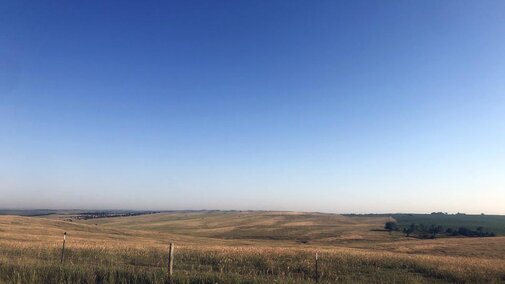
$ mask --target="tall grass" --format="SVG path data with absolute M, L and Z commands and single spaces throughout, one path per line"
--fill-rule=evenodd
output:
M 124 226 L 120 224 L 99 225 L 34 218 L 8 216 L 0 218 L 0 283 L 309 283 L 314 282 L 315 271 L 314 260 L 315 251 L 319 254 L 320 283 L 505 283 L 505 257 L 503 248 L 505 238 L 433 240 L 425 241 L 407 239 L 370 231 L 368 222 L 363 228 L 359 224 L 346 234 L 368 237 L 351 243 L 354 247 L 338 247 L 334 245 L 345 245 L 345 240 L 336 243 L 312 242 L 303 245 L 296 242 L 299 233 L 293 233 L 292 238 L 286 241 L 272 240 L 241 240 L 195 235 L 190 234 L 196 227 L 181 234 L 159 231 L 148 228 L 127 229 L 130 225 L 141 224 L 151 221 L 150 225 L 158 225 L 158 219 L 165 216 L 151 216 L 143 218 L 130 217 L 112 222 L 133 222 Z M 176 242 L 173 278 L 167 277 L 168 242 Z M 61 244 L 63 231 L 69 232 L 66 245 L 64 263 L 60 264 Z M 223 217 L 219 221 L 228 226 L 246 223 L 240 216 L 230 223 Z M 316 228 L 298 223 L 310 235 Z M 221 233 L 227 230 L 219 229 Z
M 146 248 L 121 246 L 100 247 L 84 246 L 66 249 L 64 264 L 60 264 L 59 260 L 61 251 L 58 247 L 3 245 L 0 248 L 0 282 L 13 283 L 196 283 L 305 283 L 312 282 L 314 278 L 314 251 L 310 249 L 298 249 L 258 247 L 230 247 L 224 246 L 204 247 L 178 246 L 175 251 L 174 275 L 170 280 L 167 275 L 167 251 L 159 247 Z M 319 266 L 320 274 L 320 283 L 385 283 L 486 282 L 505 283 L 505 262 L 501 260 L 482 260 L 458 257 L 415 256 L 411 255 L 363 251 L 352 249 L 321 249 Z

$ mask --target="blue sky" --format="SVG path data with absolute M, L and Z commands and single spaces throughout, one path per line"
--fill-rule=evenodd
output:
M 0 207 L 21 208 L 222 209 L 260 209 L 341 212 L 424 212 L 439 211 L 505 214 L 505 20 L 504 1 L 30 1 L 2 1 L 0 8 Z

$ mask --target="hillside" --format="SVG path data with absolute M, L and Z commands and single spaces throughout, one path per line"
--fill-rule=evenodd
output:
M 173 233 L 179 235 L 205 237 L 217 239 L 260 240 L 278 240 L 309 243 L 313 242 L 320 243 L 339 243 L 351 241 L 367 241 L 382 240 L 388 236 L 380 232 L 372 231 L 376 229 L 382 229 L 383 223 L 390 219 L 386 217 L 378 218 L 361 218 L 347 217 L 334 214 L 287 212 L 237 212 L 205 211 L 199 212 L 166 213 L 137 216 L 125 218 L 107 218 L 83 221 L 87 224 L 96 224 L 104 228 L 115 228 L 132 229 L 144 231 L 153 231 L 163 233 Z
M 174 283 L 271 283 L 276 281 L 283 283 L 307 283 L 314 279 L 314 253 L 319 253 L 320 283 L 367 283 L 372 282 L 393 283 L 439 283 L 469 281 L 478 282 L 483 280 L 494 282 L 505 281 L 505 238 L 451 238 L 428 240 L 406 238 L 400 233 L 389 234 L 380 230 L 388 217 L 350 217 L 331 214 L 288 212 L 179 212 L 84 220 L 69 220 L 69 214 L 36 217 L 0 216 L 0 282 L 15 283 L 65 282 L 104 283 L 116 282 L 143 283 L 162 283 L 167 280 L 166 262 L 168 243 L 176 243 Z M 62 232 L 68 233 L 64 262 L 60 264 Z

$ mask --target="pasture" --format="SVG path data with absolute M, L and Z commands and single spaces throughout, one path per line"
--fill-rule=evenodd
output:
M 47 215 L 38 217 L 0 216 L 0 283 L 276 283 L 315 283 L 315 253 L 319 254 L 318 269 L 318 283 L 483 283 L 505 283 L 505 237 L 483 238 L 449 238 L 426 240 L 407 238 L 400 232 L 389 233 L 380 230 L 390 218 L 386 216 L 354 217 L 331 214 L 290 212 L 236 212 L 204 211 L 163 213 L 135 216 L 68 221 L 70 214 Z M 169 279 L 167 269 L 168 245 L 171 241 L 175 244 L 174 276 Z M 60 262 L 63 231 L 68 233 L 63 264 Z

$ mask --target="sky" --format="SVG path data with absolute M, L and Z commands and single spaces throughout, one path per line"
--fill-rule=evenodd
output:
M 428 212 L 432 211 L 505 214 L 505 30 L 505 1 L 399 1 L 31 1 L 0 1 L 0 208 L 146 209 L 151 210 L 194 209 L 294 210 L 345 213 Z

